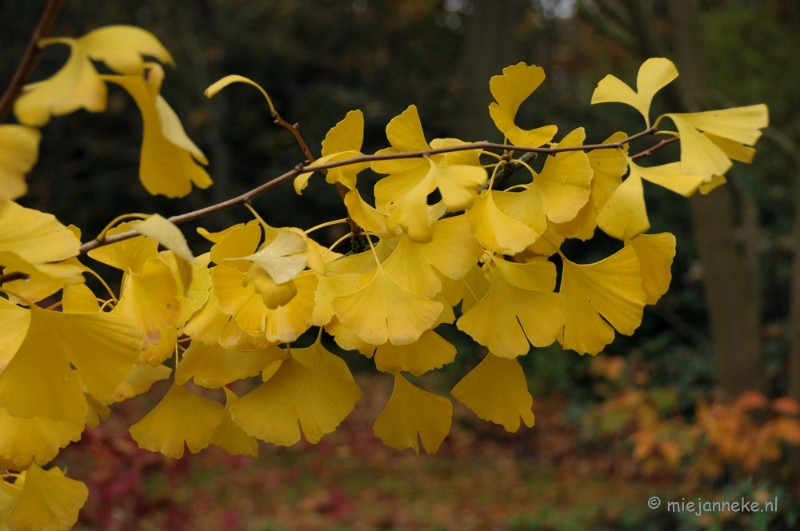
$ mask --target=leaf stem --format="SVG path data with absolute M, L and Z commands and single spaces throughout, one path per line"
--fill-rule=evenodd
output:
M 322 223 L 304 231 L 307 235 L 312 232 L 326 227 L 344 223 L 348 221 L 345 217 L 341 219 L 339 219 Z

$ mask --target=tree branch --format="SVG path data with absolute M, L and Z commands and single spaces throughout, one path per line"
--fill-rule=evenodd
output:
M 630 155 L 630 159 L 633 160 L 640 158 L 646 157 L 652 155 L 656 151 L 667 145 L 671 144 L 680 140 L 680 137 L 674 137 L 662 141 L 649 148 L 631 156 Z
M 625 144 L 642 137 L 653 134 L 656 130 L 652 127 L 614 143 L 550 148 L 517 146 L 487 142 L 479 142 L 422 151 L 376 155 L 363 155 L 344 160 L 308 166 L 299 164 L 291 170 L 237 197 L 200 209 L 187 213 L 170 217 L 168 220 L 175 224 L 185 223 L 250 202 L 256 197 L 304 173 L 311 173 L 366 162 L 428 157 L 432 155 L 469 150 L 483 149 L 512 150 L 528 152 L 553 154 L 557 153 L 599 149 L 621 149 Z M 140 234 L 134 231 L 129 231 L 101 239 L 96 239 L 83 244 L 79 249 L 80 256 L 94 249 L 129 239 Z M 27 277 L 22 272 L 11 272 L 0 276 L 0 284 Z
M 38 25 L 33 34 L 23 57 L 9 85 L 0 100 L 0 122 L 3 122 L 11 110 L 14 102 L 20 94 L 31 75 L 41 50 L 38 46 L 39 41 L 49 34 L 60 11 L 64 0 L 48 0 L 47 4 Z

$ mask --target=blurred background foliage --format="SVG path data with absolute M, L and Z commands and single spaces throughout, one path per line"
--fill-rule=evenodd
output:
M 800 4 L 794 0 L 226 0 L 159 1 L 67 0 L 52 35 L 73 37 L 110 24 L 135 24 L 155 34 L 177 60 L 177 69 L 168 69 L 162 93 L 180 116 L 189 135 L 209 157 L 213 187 L 178 200 L 149 197 L 137 178 L 142 118 L 126 93 L 111 86 L 108 110 L 102 114 L 77 113 L 54 119 L 44 128 L 40 161 L 28 177 L 30 191 L 21 204 L 54 213 L 62 222 L 80 226 L 86 241 L 122 212 L 177 214 L 230 198 L 285 172 L 304 159 L 290 133 L 272 124 L 267 107 L 255 89 L 237 84 L 208 101 L 202 91 L 215 80 L 234 72 L 261 83 L 284 118 L 297 124 L 315 155 L 327 131 L 351 109 L 362 108 L 366 119 L 364 153 L 387 146 L 384 125 L 411 104 L 418 105 L 426 136 L 501 141 L 488 116 L 488 77 L 519 61 L 541 65 L 548 77 L 518 115 L 522 127 L 556 123 L 561 135 L 584 125 L 588 142 L 600 142 L 617 130 L 635 133 L 643 128 L 639 115 L 624 106 L 588 104 L 596 83 L 609 72 L 632 84 L 641 61 L 657 51 L 674 60 L 685 79 L 698 79 L 682 48 L 693 39 L 695 52 L 706 58 L 702 72 L 706 108 L 767 103 L 772 125 L 758 145 L 753 165 L 735 165 L 731 184 L 732 224 L 726 237 L 738 252 L 755 290 L 731 309 L 738 313 L 755 307 L 755 326 L 738 380 L 718 370 L 727 358 L 719 340 L 744 328 L 731 321 L 732 331 L 713 329 L 704 288 L 716 263 L 702 262 L 703 249 L 688 201 L 658 187 L 644 188 L 653 232 L 671 231 L 679 238 L 670 291 L 656 307 L 648 307 L 642 326 L 632 338 L 620 337 L 599 358 L 589 359 L 554 347 L 534 350 L 522 359 L 536 403 L 537 426 L 510 437 L 461 411 L 451 445 L 426 462 L 431 483 L 457 481 L 459 459 L 471 459 L 457 441 L 469 440 L 477 462 L 506 463 L 520 471 L 513 483 L 523 490 L 505 500 L 512 508 L 457 528 L 555 529 L 753 529 L 793 529 L 798 516 L 797 461 L 786 442 L 800 437 L 790 425 L 781 439 L 769 423 L 798 413 L 775 398 L 800 392 L 792 387 L 792 324 L 793 261 L 798 234 L 795 229 L 800 133 L 800 66 L 794 55 L 800 47 Z M 337 474 L 372 466 L 394 475 L 402 468 L 355 460 L 352 455 L 387 455 L 384 450 L 352 451 L 359 419 L 347 423 L 332 444 L 351 450 L 335 450 L 325 483 L 288 499 L 260 529 L 332 528 L 337 511 L 324 508 L 343 497 L 358 505 L 359 481 L 342 486 Z M 711 498 L 739 492 L 782 495 L 781 513 L 759 521 L 750 515 L 677 516 L 644 508 L 646 498 L 669 485 L 668 492 L 696 497 L 703 487 Z M 271 225 L 308 227 L 345 213 L 337 192 L 317 175 L 301 197 L 288 186 L 259 197 L 253 204 Z M 0 87 L 9 81 L 41 13 L 44 1 L 4 0 L 0 5 Z M 632 487 L 617 504 L 601 486 L 590 494 L 579 489 L 549 508 L 532 502 L 538 482 L 563 484 L 565 475 Z M 291 490 L 294 475 L 307 473 L 319 448 L 268 451 L 262 467 L 287 476 L 278 483 Z M 444 334 L 460 348 L 456 362 L 422 384 L 444 392 L 479 361 L 479 352 L 453 328 Z M 395 506 L 383 528 L 450 529 L 456 517 L 438 517 L 434 508 L 403 521 Z M 588 264 L 607 255 L 620 244 L 601 236 L 588 243 L 571 242 L 563 249 L 574 260 Z M 199 252 L 207 245 L 193 235 L 195 226 L 218 230 L 251 216 L 243 209 L 221 213 L 184 230 Z M 98 434 L 62 458 L 122 467 L 92 444 L 108 435 Z M 53 45 L 43 52 L 32 81 L 44 79 L 64 64 L 67 48 Z M 724 437 L 751 441 L 746 448 L 719 450 L 712 434 L 721 422 L 730 428 Z M 675 109 L 690 100 L 686 90 L 656 97 L 654 113 Z M 302 528 L 290 523 L 303 502 L 323 516 Z M 744 389 L 741 382 L 751 382 L 763 400 L 733 401 Z M 217 507 L 220 519 L 248 513 L 237 502 Z M 358 185 L 368 198 L 376 176 L 366 171 Z M 341 226 L 319 232 L 328 245 L 344 234 Z M 653 155 L 653 165 L 678 156 L 677 147 Z M 93 512 L 89 504 L 87 525 L 111 525 Z M 366 369 L 370 364 L 355 354 L 345 358 L 355 368 Z M 167 510 L 157 505 L 130 509 L 133 515 Z M 192 508 L 191 499 L 172 499 L 187 488 L 174 490 L 170 503 Z M 487 492 L 501 488 L 488 480 L 474 483 Z M 447 478 L 436 476 L 436 466 L 454 466 Z M 156 465 L 154 473 L 172 475 L 172 465 Z M 328 502 L 307 501 L 321 487 Z M 460 505 L 460 511 L 479 511 L 481 503 Z M 391 493 L 413 488 L 406 477 Z M 343 529 L 358 521 L 350 507 Z M 413 464 L 403 457 L 410 474 L 426 464 Z M 590 508 L 574 513 L 583 496 Z M 145 478 L 129 489 L 147 490 Z M 762 455 L 755 465 L 741 456 Z

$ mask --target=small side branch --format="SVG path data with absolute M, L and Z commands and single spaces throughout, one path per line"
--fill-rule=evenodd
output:
M 23 57 L 8 87 L 0 99 L 0 122 L 3 122 L 11 110 L 14 102 L 20 94 L 31 75 L 41 50 L 38 46 L 39 41 L 48 36 L 61 9 L 64 0 L 48 0 L 47 4 L 38 25 L 33 34 Z

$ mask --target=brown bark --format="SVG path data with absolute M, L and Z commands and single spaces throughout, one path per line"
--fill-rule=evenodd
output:
M 741 191 L 739 206 L 734 201 L 734 186 L 725 186 L 706 196 L 697 195 L 689 199 L 696 241 L 703 266 L 703 284 L 712 337 L 719 365 L 719 383 L 723 392 L 729 395 L 736 395 L 748 389 L 764 389 L 765 385 L 761 336 L 757 236 L 757 217 L 752 210 L 753 206 L 745 189 Z M 708 64 L 698 6 L 696 0 L 671 0 L 667 5 L 672 25 L 676 55 L 676 64 L 681 74 L 678 80 L 678 89 L 682 110 L 688 112 L 704 110 L 709 107 L 710 95 L 707 73 Z M 741 232 L 737 224 L 737 218 L 742 220 Z M 744 238 L 737 238 L 738 231 L 744 234 Z M 737 217 L 737 209 L 743 212 Z
M 493 100 L 489 88 L 488 80 L 492 76 L 501 74 L 502 69 L 514 63 L 513 27 L 517 19 L 516 15 L 520 2 L 513 0 L 473 0 L 474 11 L 467 18 L 465 38 L 460 70 L 461 86 L 460 98 L 464 112 L 456 119 L 456 135 L 462 138 L 489 138 L 498 134 L 489 115 L 488 106 Z

